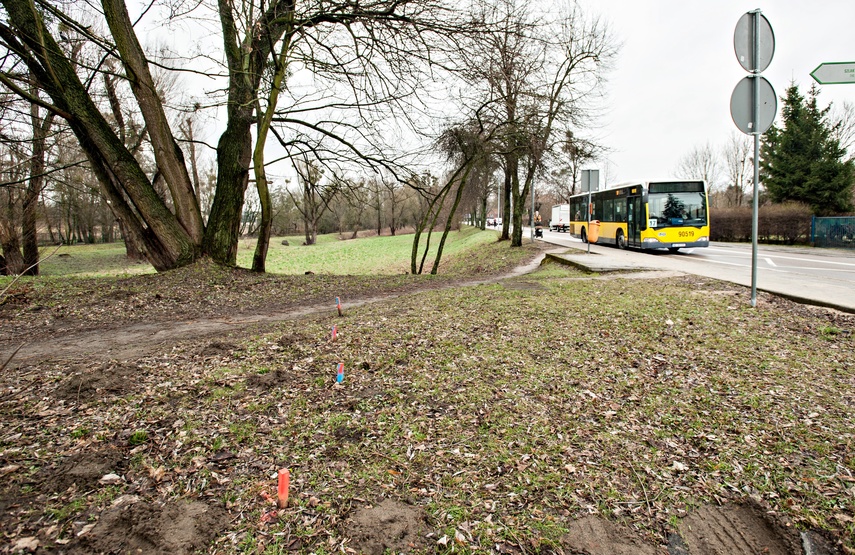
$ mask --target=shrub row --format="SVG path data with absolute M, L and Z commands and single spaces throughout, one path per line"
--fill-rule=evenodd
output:
M 785 244 L 808 243 L 810 239 L 812 212 L 807 205 L 796 203 L 761 205 L 758 214 L 758 241 L 766 243 L 780 243 Z M 751 241 L 752 227 L 752 211 L 750 207 L 739 207 L 737 208 L 713 208 L 710 212 L 711 240 L 737 242 Z

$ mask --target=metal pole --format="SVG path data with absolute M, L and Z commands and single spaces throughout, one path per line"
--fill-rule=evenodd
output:
M 588 202 L 586 207 L 587 229 L 587 254 L 590 254 L 590 233 L 591 211 L 591 202 L 592 196 L 589 182 L 589 191 Z
M 753 62 L 752 73 L 754 77 L 753 82 L 753 115 L 754 159 L 753 205 L 752 216 L 752 263 L 751 286 L 751 306 L 756 308 L 758 241 L 758 234 L 759 174 L 759 145 L 760 135 L 758 131 L 759 123 L 759 73 L 758 69 L 759 61 L 759 38 L 760 18 L 761 10 L 753 10 Z
M 530 218 L 531 222 L 530 227 L 530 238 L 533 243 L 535 236 L 534 221 L 534 216 L 535 206 L 534 201 L 535 197 L 534 192 L 534 184 L 532 180 L 531 187 L 531 201 Z

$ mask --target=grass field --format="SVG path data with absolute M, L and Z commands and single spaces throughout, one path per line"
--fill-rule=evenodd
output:
M 317 245 L 303 246 L 304 236 L 275 237 L 271 239 L 267 261 L 267 272 L 274 274 L 303 274 L 308 271 L 318 274 L 351 275 L 386 275 L 409 273 L 413 235 L 384 236 L 342 240 L 338 234 L 319 235 Z M 103 276 L 124 276 L 154 273 L 154 269 L 147 263 L 130 261 L 125 256 L 124 243 L 110 243 L 43 248 L 42 257 L 49 257 L 40 264 L 41 275 L 86 277 Z M 475 228 L 464 226 L 460 231 L 451 232 L 444 248 L 443 259 L 448 261 L 464 250 L 476 254 L 479 248 L 496 242 L 497 234 L 494 230 L 479 231 Z M 242 239 L 239 243 L 237 263 L 239 267 L 251 268 L 255 239 Z M 429 256 L 425 263 L 426 272 L 430 271 L 440 235 L 435 233 L 432 237 Z M 482 264 L 489 266 L 491 260 L 481 260 Z M 287 241 L 291 246 L 284 246 L 282 241 Z
M 303 246 L 304 236 L 279 237 L 271 240 L 267 260 L 268 271 L 278 274 L 302 274 L 309 271 L 319 274 L 354 275 L 385 275 L 409 273 L 414 235 L 410 234 L 394 236 L 379 236 L 356 239 L 340 239 L 337 234 L 319 236 L 317 245 Z M 451 232 L 443 250 L 443 259 L 451 258 L 463 251 L 476 252 L 478 247 L 496 242 L 497 232 L 489 230 L 481 231 L 469 226 L 463 226 L 460 231 Z M 242 240 L 239 245 L 238 266 L 250 268 L 256 242 L 249 240 Z M 433 233 L 431 240 L 431 246 L 425 268 L 429 273 L 441 234 Z M 282 245 L 283 240 L 288 240 L 289 246 Z M 422 235 L 422 250 L 426 236 Z

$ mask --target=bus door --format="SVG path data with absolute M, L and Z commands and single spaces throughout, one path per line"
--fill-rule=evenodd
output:
M 643 212 L 642 196 L 636 196 L 627 198 L 628 203 L 627 210 L 627 242 L 629 246 L 640 246 L 641 242 L 642 220 L 645 216 Z

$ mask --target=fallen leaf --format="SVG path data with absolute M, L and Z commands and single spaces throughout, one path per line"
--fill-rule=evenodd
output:
M 76 536 L 79 537 L 83 536 L 92 530 L 96 525 L 96 523 L 90 523 L 92 524 L 88 524 L 82 528 L 79 532 L 77 532 Z
M 458 530 L 455 530 L 455 541 L 459 544 L 464 545 L 468 543 L 468 542 L 464 534 Z
M 2 468 L 0 468 L 0 476 L 5 476 L 14 472 L 21 468 L 20 465 L 19 465 L 11 464 L 13 465 L 8 465 Z
M 39 546 L 39 540 L 35 537 L 26 537 L 24 538 L 19 538 L 16 542 L 12 548 L 12 552 L 18 552 L 27 551 L 34 552 Z
M 113 473 L 110 473 L 103 476 L 99 481 L 100 484 L 105 485 L 115 485 L 120 483 L 124 480 L 118 475 Z

